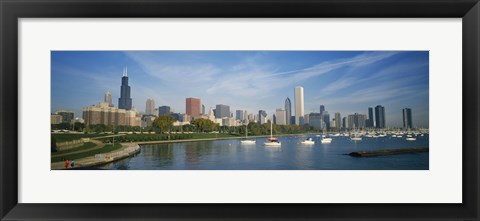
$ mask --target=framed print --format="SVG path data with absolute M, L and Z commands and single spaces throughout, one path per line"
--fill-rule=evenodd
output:
M 56 219 L 180 219 L 271 219 L 358 220 L 362 219 L 411 220 L 479 220 L 478 171 L 478 101 L 479 1 L 303 1 L 267 1 L 250 2 L 224 1 L 54 1 L 2 1 L 1 148 L 1 220 Z

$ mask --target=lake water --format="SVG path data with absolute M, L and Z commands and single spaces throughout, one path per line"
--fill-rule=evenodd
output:
M 351 141 L 349 137 L 333 137 L 333 141 L 329 144 L 320 144 L 320 137 L 311 137 L 316 141 L 314 145 L 304 145 L 299 143 L 308 136 L 293 136 L 279 137 L 282 147 L 264 147 L 265 138 L 256 138 L 256 144 L 250 145 L 241 144 L 240 139 L 192 142 L 148 145 L 141 145 L 141 152 L 132 157 L 99 167 L 97 169 L 137 170 L 429 170 L 429 153 L 411 153 L 395 155 L 368 157 L 353 157 L 346 154 L 351 152 L 360 151 L 420 147 L 429 147 L 428 135 L 422 136 L 418 136 L 416 141 L 407 141 L 403 138 L 384 137 L 376 138 L 369 138 L 365 137 L 360 141 Z

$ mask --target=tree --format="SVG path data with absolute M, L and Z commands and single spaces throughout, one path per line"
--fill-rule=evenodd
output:
M 86 126 L 84 129 L 84 132 L 87 133 L 91 131 L 91 130 L 90 126 Z
M 76 122 L 74 124 L 74 130 L 77 131 L 81 131 L 85 128 L 85 124 L 84 123 Z
M 173 125 L 173 122 L 175 122 L 175 118 L 173 116 L 169 115 L 164 115 L 157 118 L 153 121 L 152 126 L 153 126 L 160 129 L 161 132 L 165 132 L 169 130 Z
M 210 132 L 214 130 L 215 126 L 216 126 L 214 122 L 208 119 L 207 119 L 199 118 L 201 119 L 196 119 L 191 122 L 194 125 L 202 132 Z

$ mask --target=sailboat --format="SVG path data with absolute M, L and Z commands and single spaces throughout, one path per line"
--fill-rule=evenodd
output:
M 257 142 L 254 140 L 248 140 L 248 125 L 246 125 L 245 140 L 241 140 L 241 142 L 240 140 L 241 144 L 254 144 Z
M 310 137 L 305 140 L 300 142 L 302 144 L 308 145 L 312 145 L 315 144 L 315 141 L 311 138 Z
M 272 124 L 271 122 L 271 127 L 270 129 L 271 135 L 264 144 L 265 146 L 269 146 L 276 147 L 281 146 L 281 141 L 280 143 L 278 139 L 273 137 L 273 131 Z
M 332 138 L 327 135 L 326 137 L 322 137 L 321 142 L 323 144 L 328 144 L 332 142 Z
M 358 135 L 357 130 L 355 129 L 353 133 L 355 135 L 349 139 L 353 140 L 351 141 L 361 141 L 362 139 L 362 137 Z M 355 126 L 355 124 L 353 124 L 353 128 L 357 128 Z

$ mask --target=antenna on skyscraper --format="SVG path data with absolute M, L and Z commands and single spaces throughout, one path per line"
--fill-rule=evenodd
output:
M 124 77 L 128 76 L 128 72 L 127 67 L 126 65 L 123 70 L 123 75 Z

